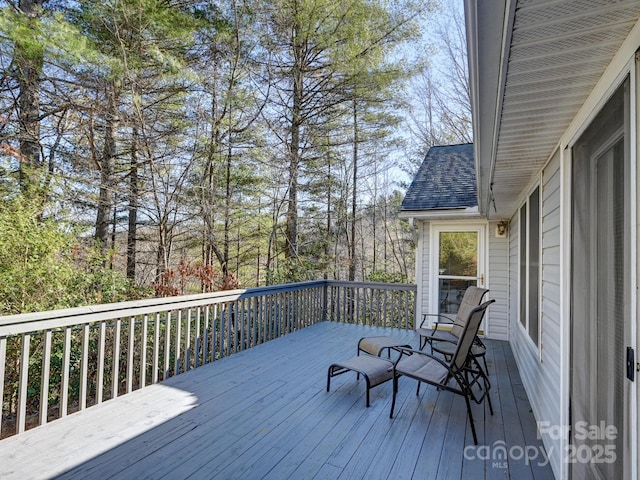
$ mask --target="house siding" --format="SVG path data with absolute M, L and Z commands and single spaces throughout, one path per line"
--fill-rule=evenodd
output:
M 430 222 L 423 221 L 419 223 L 419 260 L 416 267 L 416 277 L 420 294 L 419 303 L 417 310 L 416 326 L 418 326 L 422 320 L 422 313 L 429 313 L 430 287 L 430 251 L 431 247 L 430 236 Z
M 508 318 L 509 304 L 509 237 L 497 238 L 495 234 L 498 222 L 490 222 L 488 228 L 488 282 L 487 286 L 490 290 L 488 297 L 496 300 L 496 303 L 491 306 L 487 316 L 489 323 L 487 330 L 487 337 L 492 339 L 505 340 L 509 340 L 509 322 Z
M 512 347 L 525 389 L 530 399 L 533 411 L 537 420 L 546 422 L 553 427 L 562 426 L 561 371 L 561 348 L 560 341 L 562 337 L 560 297 L 560 246 L 561 242 L 560 215 L 561 196 L 560 179 L 560 155 L 557 153 L 542 173 L 542 209 L 541 282 L 540 321 L 541 325 L 540 348 L 536 347 L 526 331 L 521 325 L 518 316 L 518 263 L 518 234 L 517 215 L 512 219 L 510 245 L 510 314 Z M 559 479 L 562 467 L 561 438 L 543 435 L 543 440 L 554 472 Z

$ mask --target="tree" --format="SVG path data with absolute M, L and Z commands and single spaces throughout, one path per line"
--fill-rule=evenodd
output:
M 119 189 L 122 171 L 126 171 L 129 179 L 127 191 L 129 224 L 127 272 L 130 278 L 135 279 L 135 261 L 139 200 L 141 194 L 139 168 L 146 164 L 140 161 L 142 156 L 149 167 L 153 167 L 154 148 L 167 146 L 157 134 L 170 135 L 175 133 L 175 113 L 164 117 L 155 112 L 173 113 L 172 105 L 185 89 L 180 73 L 185 54 L 189 47 L 195 23 L 191 15 L 179 5 L 158 0 L 103 2 L 87 0 L 79 4 L 74 17 L 106 63 L 78 73 L 84 85 L 98 93 L 102 104 L 97 104 L 93 114 L 99 119 L 104 134 L 102 155 L 95 157 L 100 173 L 99 195 L 96 212 L 95 237 L 103 251 L 108 247 L 109 230 L 116 207 L 114 195 Z M 163 252 L 167 247 L 166 235 L 169 229 L 160 227 L 159 251 Z M 167 263 L 167 255 L 162 252 L 159 256 L 159 271 Z M 165 120 L 153 128 L 149 127 L 148 117 Z M 128 155 L 129 161 L 128 167 L 123 163 Z
M 404 9 L 398 8 L 392 12 L 385 4 L 363 0 L 337 3 L 326 0 L 279 0 L 266 9 L 265 31 L 269 38 L 265 41 L 271 54 L 270 64 L 275 78 L 274 88 L 277 92 L 273 109 L 281 120 L 272 122 L 273 131 L 285 132 L 283 153 L 288 169 L 286 231 L 286 258 L 295 258 L 299 255 L 298 234 L 298 215 L 301 178 L 305 178 L 305 167 L 324 140 L 336 143 L 336 134 L 325 128 L 345 113 L 344 106 L 354 103 L 354 86 L 360 78 L 372 74 L 370 66 L 379 64 L 389 45 L 398 41 L 406 34 L 414 8 L 407 2 L 402 2 Z M 360 82 L 366 85 L 371 88 L 371 82 Z M 351 145 L 358 145 L 359 139 Z
M 15 196 L 26 183 L 47 187 L 46 199 L 54 201 L 61 221 L 69 220 L 79 237 L 96 239 L 101 251 L 91 257 L 104 264 L 104 275 L 120 272 L 140 284 L 153 284 L 166 271 L 201 260 L 209 270 L 237 276 L 243 284 L 325 278 L 367 279 L 371 271 L 400 268 L 392 257 L 403 234 L 382 235 L 385 215 L 381 198 L 388 198 L 392 183 L 379 193 L 375 179 L 387 168 L 398 142 L 393 133 L 398 117 L 397 99 L 405 76 L 413 72 L 404 62 L 400 49 L 414 35 L 416 14 L 431 2 L 363 0 L 333 3 L 327 0 L 233 0 L 206 3 L 159 0 L 81 0 L 77 2 L 0 1 L 0 189 Z M 23 152 L 29 152 L 30 161 L 23 161 Z
M 434 18 L 432 27 L 429 31 L 429 36 L 425 37 L 423 50 L 432 53 L 422 67 L 422 72 L 416 77 L 410 91 L 408 128 L 412 134 L 414 154 L 413 159 L 417 167 L 431 146 L 464 143 L 469 143 L 473 141 L 471 118 L 470 88 L 468 79 L 464 17 L 461 5 L 445 3 Z
M 216 260 L 224 276 L 230 272 L 233 220 L 236 215 L 235 199 L 257 186 L 256 177 L 251 175 L 247 176 L 247 167 L 251 162 L 250 147 L 257 148 L 254 130 L 265 102 L 264 96 L 256 87 L 256 78 L 260 73 L 251 52 L 255 23 L 250 4 L 231 1 L 226 5 L 201 10 L 201 15 L 205 20 L 197 35 L 198 45 L 196 50 L 200 69 L 196 88 L 200 95 L 194 98 L 198 111 L 203 113 L 197 117 L 202 147 L 198 162 L 203 164 L 201 181 L 195 180 L 200 193 L 199 214 L 203 220 L 202 251 L 202 260 L 205 265 L 211 265 Z M 222 223 L 222 233 L 218 227 L 217 222 Z

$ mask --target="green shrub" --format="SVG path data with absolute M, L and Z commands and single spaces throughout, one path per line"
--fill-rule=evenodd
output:
M 128 279 L 120 272 L 105 267 L 105 260 L 92 245 L 82 246 L 74 232 L 42 214 L 46 210 L 39 201 L 28 200 L 19 196 L 4 201 L 0 214 L 0 315 L 6 315 L 71 307 L 89 304 L 115 302 L 141 296 L 142 292 L 134 292 Z

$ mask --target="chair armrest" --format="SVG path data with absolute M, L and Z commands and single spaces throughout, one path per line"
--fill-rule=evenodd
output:
M 423 348 L 427 345 L 432 345 L 432 342 L 436 341 L 440 341 L 450 343 L 456 345 L 457 345 L 457 341 L 455 341 L 451 339 L 443 338 L 439 336 L 435 335 L 425 335 L 419 332 L 418 333 L 422 342 L 425 342 L 420 344 Z
M 444 323 L 453 324 L 453 320 L 446 316 L 441 314 L 435 314 L 423 313 L 423 318 L 420 324 L 419 328 L 424 328 L 424 324 L 426 321 L 428 316 L 429 317 L 436 317 L 444 319 L 443 321 L 436 321 L 434 330 L 437 329 L 437 325 Z
M 444 367 L 451 373 L 453 373 L 451 369 L 450 364 L 444 361 L 443 359 L 431 354 L 418 350 L 401 347 L 398 349 L 401 353 L 394 363 L 394 371 L 398 363 L 404 355 L 409 356 L 415 354 L 422 356 L 427 357 L 436 361 Z

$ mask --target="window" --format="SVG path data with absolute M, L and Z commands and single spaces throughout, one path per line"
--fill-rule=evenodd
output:
M 527 200 L 520 209 L 520 269 L 519 304 L 520 322 L 535 344 L 539 346 L 539 313 L 540 277 L 540 187 L 538 186 L 529 196 Z

